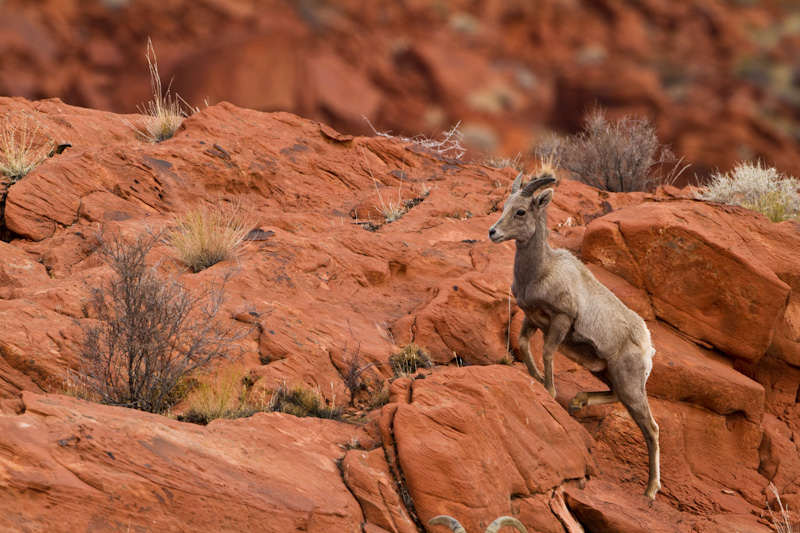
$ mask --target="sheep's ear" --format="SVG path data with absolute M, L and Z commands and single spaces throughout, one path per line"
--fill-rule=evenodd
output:
M 521 180 L 524 173 L 520 172 L 512 184 L 511 193 L 514 194 L 519 190 L 521 184 Z
M 531 202 L 531 206 L 540 209 L 544 208 L 549 204 L 553 197 L 554 191 L 551 189 L 547 189 L 541 193 L 533 198 Z

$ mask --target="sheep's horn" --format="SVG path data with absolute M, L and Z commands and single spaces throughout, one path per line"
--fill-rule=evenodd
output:
M 516 193 L 519 189 L 521 184 L 521 181 L 523 174 L 521 171 L 515 179 L 512 185 L 511 192 L 512 194 Z
M 507 516 L 503 516 L 495 520 L 489 525 L 485 531 L 485 533 L 497 533 L 501 528 L 505 526 L 509 526 L 514 528 L 523 533 L 527 533 L 527 531 L 523 524 L 518 520 L 514 518 Z
M 526 197 L 531 197 L 536 190 L 542 187 L 551 183 L 555 182 L 557 180 L 551 175 L 547 175 L 547 176 L 539 178 L 527 184 L 521 192 L 521 196 Z
M 445 515 L 439 515 L 429 520 L 428 525 L 445 525 L 450 528 L 453 533 L 466 533 L 465 528 L 455 519 L 449 516 Z

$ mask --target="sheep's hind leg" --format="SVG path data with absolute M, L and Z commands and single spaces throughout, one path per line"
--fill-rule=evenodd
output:
M 544 383 L 544 378 L 540 372 L 532 356 L 530 349 L 530 339 L 536 332 L 538 328 L 532 324 L 526 316 L 523 320 L 521 331 L 519 337 L 519 346 L 525 363 L 530 375 L 535 379 L 541 383 Z
M 615 403 L 620 401 L 616 394 L 611 391 L 593 391 L 591 392 L 579 392 L 573 397 L 569 403 L 568 410 L 570 414 L 571 414 L 586 406 L 611 403 Z

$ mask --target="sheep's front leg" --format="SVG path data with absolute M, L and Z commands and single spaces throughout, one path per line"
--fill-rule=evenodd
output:
M 526 316 L 523 320 L 521 331 L 519 337 L 519 342 L 520 350 L 522 354 L 524 362 L 531 376 L 541 383 L 544 383 L 544 379 L 537 366 L 532 356 L 530 349 L 530 343 L 531 337 L 535 334 L 538 329 Z
M 554 353 L 566 336 L 572 324 L 570 317 L 564 314 L 559 314 L 552 317 L 550 325 L 545 334 L 543 350 L 544 374 L 544 386 L 554 399 L 556 395 L 554 384 L 553 365 Z

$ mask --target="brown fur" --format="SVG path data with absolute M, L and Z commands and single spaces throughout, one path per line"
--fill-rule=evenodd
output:
M 515 180 L 511 195 L 505 203 L 502 216 L 490 229 L 489 236 L 494 243 L 516 240 L 516 251 L 512 291 L 525 316 L 519 339 L 523 358 L 530 374 L 544 385 L 552 397 L 556 395 L 553 379 L 553 357 L 556 349 L 587 368 L 608 385 L 611 391 L 578 393 L 570 402 L 569 411 L 573 412 L 587 405 L 621 401 L 642 431 L 648 448 L 649 460 L 649 478 L 645 495 L 653 500 L 660 487 L 659 462 L 659 429 L 651 414 L 646 394 L 645 384 L 652 368 L 653 349 L 648 329 L 641 317 L 629 309 L 608 289 L 596 280 L 586 266 L 566 250 L 552 249 L 547 242 L 547 206 L 555 193 L 549 188 L 535 196 L 536 189 L 555 181 L 551 174 L 544 173 L 520 190 L 521 173 Z M 530 353 L 529 340 L 539 328 L 544 334 L 544 377 L 540 372 Z

